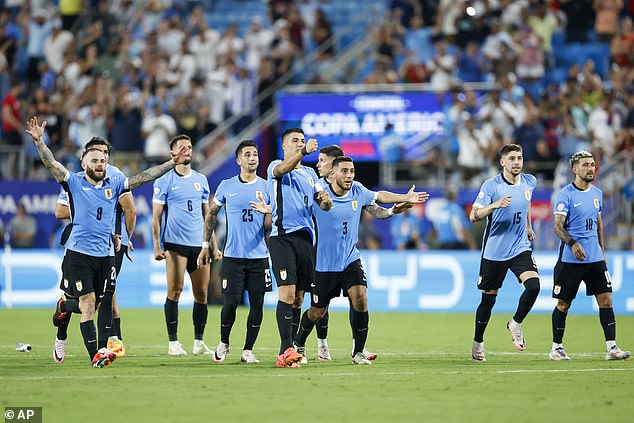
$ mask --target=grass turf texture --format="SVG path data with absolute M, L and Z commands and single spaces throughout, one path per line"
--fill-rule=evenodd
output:
M 633 392 L 634 361 L 608 362 L 604 360 L 605 344 L 597 316 L 569 315 L 564 343 L 571 362 L 551 362 L 547 356 L 551 343 L 550 315 L 529 315 L 523 326 L 528 348 L 523 352 L 514 351 L 506 323 L 510 316 L 494 313 L 485 336 L 487 363 L 472 363 L 470 356 L 473 332 L 473 315 L 465 314 L 371 313 L 368 349 L 380 355 L 371 367 L 350 364 L 351 338 L 347 312 L 331 312 L 329 342 L 334 362 L 319 362 L 316 358 L 317 342 L 313 333 L 306 344 L 309 363 L 300 369 L 274 368 L 279 341 L 274 311 L 268 308 L 254 352 L 262 363 L 251 365 L 240 363 L 247 309 L 240 307 L 231 338 L 231 349 L 224 364 L 212 364 L 210 356 L 192 356 L 193 332 L 190 309 L 180 309 L 179 337 L 189 355 L 185 357 L 167 357 L 167 338 L 162 310 L 124 310 L 122 328 L 128 356 L 103 369 L 91 369 L 78 327 L 79 315 L 72 316 L 65 363 L 55 364 L 50 356 L 56 332 L 51 324 L 52 309 L 0 309 L 0 398 L 3 406 L 43 406 L 44 422 L 74 422 L 104 418 L 121 422 L 175 422 L 208 419 L 231 422 L 277 422 L 290 420 L 304 422 L 469 421 L 473 422 L 544 421 L 556 420 L 582 422 L 629 421 L 634 411 Z M 634 349 L 634 316 L 617 316 L 617 339 L 623 349 Z M 211 307 L 205 338 L 211 349 L 218 343 L 220 308 Z M 28 341 L 34 348 L 28 353 L 15 351 L 15 343 Z

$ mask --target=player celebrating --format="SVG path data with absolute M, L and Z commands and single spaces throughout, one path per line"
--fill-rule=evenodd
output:
M 252 140 L 246 140 L 239 143 L 235 151 L 236 161 L 240 168 L 239 175 L 222 181 L 217 189 L 205 220 L 205 227 L 203 237 L 203 245 L 198 258 L 199 265 L 206 265 L 209 261 L 209 241 L 215 227 L 217 214 L 224 205 L 226 208 L 227 234 L 221 271 L 222 289 L 225 298 L 221 313 L 220 341 L 213 356 L 213 362 L 224 363 L 229 347 L 229 341 L 231 330 L 236 318 L 236 310 L 241 301 L 244 290 L 248 291 L 250 308 L 247 320 L 246 338 L 241 356 L 241 362 L 250 363 L 259 363 L 253 352 L 263 316 L 264 293 L 273 290 L 268 261 L 268 251 L 265 241 L 265 225 L 270 227 L 270 216 L 264 216 L 252 210 L 251 203 L 261 198 L 267 202 L 266 181 L 256 175 L 259 162 L 257 146 Z
M 184 272 L 188 272 L 191 278 L 194 301 L 192 316 L 194 328 L 194 338 L 193 355 L 214 353 L 203 341 L 203 336 L 208 314 L 207 298 L 210 270 L 208 265 L 198 266 L 197 261 L 202 243 L 202 234 L 204 219 L 208 209 L 209 187 L 205 176 L 191 169 L 192 146 L 191 139 L 186 135 L 178 135 L 170 141 L 170 150 L 184 148 L 186 160 L 154 182 L 152 229 L 155 261 L 166 260 L 166 269 L 168 290 L 164 310 L 169 340 L 168 354 L 172 356 L 182 356 L 187 355 L 177 337 L 178 321 L 178 303 L 184 284 Z
M 537 270 L 531 251 L 531 242 L 535 236 L 531 228 L 530 203 L 536 183 L 535 176 L 522 173 L 523 159 L 521 145 L 509 144 L 501 148 L 499 153 L 502 173 L 484 182 L 471 211 L 470 218 L 472 222 L 487 219 L 483 242 L 478 288 L 482 291 L 481 302 L 476 311 L 474 343 L 472 349 L 472 360 L 481 362 L 485 361 L 483 336 L 496 300 L 497 293 L 501 286 L 509 268 L 524 286 L 524 291 L 519 300 L 517 311 L 507 325 L 516 349 L 523 351 L 526 345 L 521 325 L 537 298 L 540 288 Z
M 581 280 L 585 282 L 587 295 L 594 295 L 599 307 L 599 316 L 606 342 L 606 360 L 622 360 L 630 357 L 630 352 L 620 350 L 616 344 L 616 323 L 612 303 L 612 284 L 607 267 L 604 251 L 603 224 L 601 214 L 603 203 L 602 190 L 591 184 L 595 175 L 595 161 L 591 152 L 581 151 L 572 155 L 570 161 L 575 178 L 573 182 L 565 186 L 557 196 L 554 212 L 554 232 L 562 241 L 559 257 L 554 270 L 554 280 L 553 295 L 558 301 L 552 315 L 553 344 L 549 356 L 551 360 L 569 360 L 562 343 L 568 310 L 578 291 Z
M 305 140 L 303 130 L 299 128 L 289 128 L 282 135 L 282 148 L 284 152 L 284 160 L 275 160 L 269 166 L 267 172 L 267 190 L 271 198 L 273 223 L 269 244 L 272 266 L 279 292 L 279 299 L 276 311 L 276 318 L 281 341 L 280 351 L 277 361 L 277 367 L 299 367 L 302 356 L 293 348 L 292 305 L 303 298 L 305 287 L 314 282 L 314 229 L 312 219 L 313 202 L 325 211 L 331 210 L 332 202 L 328 194 L 318 182 L 314 170 L 301 164 L 301 158 L 317 150 L 318 144 L 315 139 Z
M 121 248 L 115 252 L 115 259 L 116 281 L 118 279 L 124 255 L 132 261 L 129 252 L 135 251 L 133 247 L 128 234 L 133 234 L 136 221 L 136 212 L 133 195 L 127 190 L 121 194 L 114 218 L 114 234 L 121 236 Z M 74 310 L 78 311 L 76 299 L 67 303 L 67 298 L 63 295 L 58 302 L 53 318 L 53 323 L 57 328 L 57 335 L 53 352 L 53 358 L 58 363 L 63 363 L 66 347 L 67 331 L 72 313 L 64 310 Z M 107 348 L 116 353 L 117 357 L 124 357 L 126 354 L 121 335 L 120 312 L 118 305 L 116 293 L 112 297 L 113 331 L 108 339 Z M 59 219 L 70 219 L 70 214 L 67 192 L 62 188 L 58 197 L 55 209 L 55 216 Z M 96 149 L 102 152 L 106 157 L 106 163 L 110 158 L 111 144 L 106 140 L 99 137 L 94 137 L 84 146 L 84 150 Z M 106 169 L 106 177 L 115 175 L 125 178 L 124 174 L 115 166 L 107 164 Z M 125 231 L 122 231 L 122 219 L 125 223 Z M 65 230 L 65 232 L 72 230 L 72 225 Z M 64 238 L 61 243 L 66 243 Z
M 333 208 L 328 214 L 321 210 L 314 210 L 317 226 L 317 238 L 316 278 L 312 297 L 311 308 L 303 314 L 295 343 L 299 352 L 303 350 L 306 339 L 315 325 L 326 312 L 331 299 L 339 296 L 342 290 L 350 299 L 351 311 L 351 325 L 354 339 L 352 355 L 352 363 L 357 364 L 372 364 L 363 353 L 368 332 L 367 281 L 356 245 L 358 241 L 358 230 L 363 207 L 370 206 L 377 202 L 384 203 L 407 202 L 413 204 L 425 202 L 429 196 L 426 192 L 414 192 L 413 188 L 406 194 L 396 194 L 386 191 L 373 192 L 354 180 L 355 172 L 353 161 L 350 157 L 336 157 L 332 164 L 331 178 L 334 182 L 325 188 L 333 202 Z M 392 216 L 393 212 L 391 208 L 386 217 Z
M 69 195 L 69 206 L 73 225 L 67 242 L 65 276 L 60 287 L 68 298 L 79 298 L 78 306 L 81 313 L 80 330 L 93 367 L 102 367 L 108 365 L 116 358 L 116 354 L 106 348 L 109 331 L 108 324 L 112 323 L 112 298 L 115 288 L 115 269 L 111 261 L 111 253 L 114 243 L 116 251 L 120 246 L 120 240 L 116 237 L 112 238 L 112 220 L 119 197 L 126 189 L 133 189 L 162 175 L 185 158 L 184 148 L 172 153 L 172 159 L 129 178 L 117 176 L 105 176 L 106 156 L 96 148 L 83 151 L 81 162 L 85 175 L 70 172 L 56 160 L 43 141 L 43 134 L 47 122 L 39 123 L 37 117 L 32 117 L 27 123 L 27 133 L 30 134 L 44 164 Z M 99 326 L 99 340 L 98 342 L 94 320 L 95 309 L 97 302 L 101 303 Z

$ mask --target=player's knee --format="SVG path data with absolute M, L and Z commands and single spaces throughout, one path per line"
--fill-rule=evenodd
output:
M 251 309 L 252 308 L 262 308 L 264 304 L 264 293 L 262 292 L 253 292 L 249 294 L 249 300 Z
M 180 298 L 182 292 L 182 288 L 172 288 L 168 289 L 168 295 L 167 295 L 169 299 L 175 302 L 178 302 Z
M 309 310 L 308 316 L 311 321 L 316 322 L 322 319 L 325 315 L 327 311 L 327 307 L 320 307 L 312 306 Z
M 242 296 L 239 294 L 225 294 L 225 300 L 224 305 L 228 307 L 237 308 L 241 302 Z
M 537 298 L 538 295 L 540 291 L 540 286 L 539 279 L 535 277 L 534 278 L 530 278 L 525 281 L 524 282 L 524 288 L 526 293 L 532 297 Z
M 563 300 L 559 299 L 557 304 L 556 307 L 559 311 L 565 314 L 567 313 L 571 305 L 572 304 Z
M 82 316 L 88 317 L 88 318 L 92 319 L 94 316 L 96 308 L 96 305 L 94 300 L 91 301 L 89 300 L 85 301 L 80 302 L 79 307 L 82 314 Z
M 612 306 L 612 297 L 610 293 L 605 293 L 597 296 L 597 303 L 600 309 L 601 308 L 611 308 Z
M 296 297 L 292 298 L 292 304 L 293 308 L 301 308 L 302 305 L 304 300 L 303 296 L 294 296 Z
M 496 302 L 497 294 L 493 294 L 485 293 L 483 291 L 481 301 L 481 305 L 482 305 L 490 309 L 492 309 Z
M 353 298 L 352 297 L 351 304 L 352 306 L 355 311 L 360 312 L 367 312 L 368 310 L 367 297 L 366 295 L 360 295 Z
M 195 291 L 193 292 L 194 300 L 195 302 L 201 304 L 207 304 L 207 292 L 201 291 Z

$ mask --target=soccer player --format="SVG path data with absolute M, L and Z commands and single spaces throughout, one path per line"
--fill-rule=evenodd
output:
M 407 202 L 413 204 L 425 202 L 429 196 L 426 192 L 416 192 L 412 189 L 406 194 L 396 194 L 386 191 L 373 192 L 354 180 L 355 172 L 353 161 L 350 157 L 336 157 L 332 164 L 331 183 L 325 188 L 333 202 L 332 209 L 327 213 L 320 209 L 313 210 L 316 220 L 318 244 L 317 248 L 315 285 L 313 291 L 311 306 L 303 315 L 295 342 L 297 350 L 301 353 L 305 347 L 305 341 L 315 325 L 325 314 L 331 299 L 339 296 L 342 290 L 349 298 L 352 311 L 351 325 L 354 337 L 352 356 L 352 363 L 357 364 L 369 364 L 373 363 L 363 353 L 368 332 L 367 281 L 356 245 L 358 241 L 358 230 L 363 207 L 372 206 L 375 202 L 384 203 Z M 391 208 L 385 217 L 389 217 L 394 213 Z
M 606 342 L 606 360 L 622 360 L 630 357 L 630 352 L 620 350 L 616 343 L 616 323 L 612 303 L 612 284 L 608 270 L 604 252 L 603 224 L 601 214 L 603 203 L 602 191 L 592 184 L 595 176 L 595 161 L 591 152 L 581 151 L 572 155 L 570 161 L 574 175 L 574 181 L 563 188 L 557 196 L 554 211 L 554 232 L 562 242 L 558 260 L 554 269 L 554 283 L 552 296 L 558 300 L 552 315 L 553 344 L 549 356 L 551 360 L 569 360 L 562 343 L 568 310 L 578 291 L 581 280 L 585 282 L 587 296 L 594 295 L 599 307 L 599 316 Z
M 213 362 L 224 363 L 229 347 L 230 333 L 236 318 L 236 310 L 241 301 L 244 290 L 248 291 L 250 308 L 247 320 L 246 338 L 241 356 L 241 363 L 259 363 L 252 350 L 260 329 L 263 316 L 264 295 L 273 289 L 268 260 L 268 251 L 265 240 L 265 225 L 270 228 L 271 222 L 270 214 L 265 216 L 254 211 L 251 204 L 261 198 L 265 201 L 269 201 L 265 180 L 257 176 L 259 161 L 257 146 L 252 140 L 246 140 L 239 143 L 235 151 L 236 161 L 240 168 L 240 174 L 222 181 L 216 191 L 206 217 L 203 238 L 203 245 L 198 258 L 199 267 L 209 262 L 209 241 L 215 227 L 217 215 L 223 206 L 226 208 L 227 232 L 221 271 L 222 288 L 224 296 L 224 302 L 221 313 L 220 334 L 221 338 L 213 356 Z
M 135 251 L 128 235 L 133 233 L 136 222 L 136 212 L 133 195 L 127 190 L 121 194 L 114 217 L 114 233 L 121 236 L 121 248 L 115 252 L 116 281 L 118 279 L 124 255 L 131 261 L 130 252 Z M 64 360 L 68 327 L 72 313 L 61 311 L 67 298 L 63 295 L 58 302 L 53 318 L 53 323 L 57 328 L 57 334 L 53 354 L 54 361 L 61 364 Z M 118 358 L 126 355 L 121 336 L 120 311 L 118 305 L 116 292 L 112 299 L 114 332 L 108 339 L 107 348 L 116 353 Z M 70 212 L 68 204 L 68 193 L 62 188 L 58 197 L 55 209 L 55 216 L 59 219 L 70 219 Z M 102 152 L 106 157 L 106 163 L 110 158 L 111 144 L 106 140 L 99 137 L 94 137 L 84 146 L 84 150 L 96 149 Z M 106 169 L 106 177 L 115 175 L 126 178 L 124 174 L 115 166 L 107 164 Z M 122 219 L 125 223 L 125 231 L 122 231 Z M 65 233 L 71 230 L 72 226 L 64 229 Z M 67 308 L 73 308 L 70 304 Z
M 285 159 L 272 161 L 267 170 L 267 190 L 271 199 L 273 224 L 269 242 L 269 248 L 273 270 L 278 288 L 279 299 L 276 311 L 276 318 L 281 341 L 277 363 L 277 367 L 299 367 L 302 356 L 293 347 L 292 305 L 303 298 L 305 287 L 314 282 L 315 261 L 313 252 L 314 234 L 312 215 L 313 203 L 325 211 L 331 210 L 332 202 L 327 192 L 317 181 L 317 176 L 312 168 L 301 165 L 302 158 L 318 149 L 318 142 L 314 139 L 305 140 L 303 130 L 299 128 L 289 128 L 282 135 L 282 147 Z
M 526 345 L 521 325 L 537 298 L 540 287 L 537 268 L 532 255 L 531 241 L 536 237 L 531 226 L 530 203 L 536 183 L 535 176 L 522 173 L 523 159 L 521 146 L 514 144 L 507 144 L 501 148 L 499 154 L 502 171 L 499 175 L 484 181 L 470 214 L 470 220 L 474 222 L 486 219 L 486 228 L 484 233 L 478 287 L 482 292 L 482 298 L 476 312 L 474 340 L 472 350 L 472 360 L 481 362 L 485 361 L 483 336 L 496 300 L 496 296 L 509 269 L 514 273 L 520 283 L 524 284 L 524 291 L 520 297 L 517 309 L 513 317 L 507 324 L 515 348 L 520 351 L 524 350 Z
M 203 340 L 204 331 L 208 314 L 207 297 L 209 281 L 209 265 L 198 266 L 197 260 L 201 248 L 204 219 L 208 209 L 209 187 L 207 178 L 191 168 L 192 143 L 188 135 L 177 135 L 170 142 L 170 149 L 184 148 L 186 152 L 186 160 L 154 182 L 152 229 L 155 261 L 166 260 L 167 285 L 168 289 L 164 310 L 169 340 L 168 354 L 172 356 L 183 356 L 187 354 L 178 340 L 178 303 L 184 284 L 184 272 L 188 272 L 191 278 L 194 301 L 192 315 L 194 334 L 193 354 L 213 354 L 212 350 L 207 347 Z
M 65 189 L 68 194 L 72 228 L 66 244 L 65 277 L 60 286 L 67 298 L 80 300 L 76 304 L 77 310 L 64 310 L 74 312 L 81 312 L 80 330 L 93 367 L 101 367 L 109 365 L 116 358 L 116 354 L 106 348 L 107 340 L 110 333 L 108 325 L 112 323 L 112 296 L 115 290 L 115 269 L 111 259 L 111 250 L 120 248 L 120 238 L 112 236 L 112 220 L 119 197 L 126 190 L 133 189 L 162 175 L 185 158 L 184 148 L 172 153 L 172 159 L 162 164 L 146 170 L 129 178 L 118 176 L 106 176 L 105 169 L 107 164 L 105 155 L 97 149 L 84 150 L 81 161 L 85 175 L 70 172 L 56 160 L 43 141 L 43 133 L 47 122 L 39 123 L 37 117 L 32 117 L 27 123 L 27 131 L 31 136 L 43 162 L 53 176 Z M 101 304 L 98 341 L 94 320 L 94 316 L 97 302 Z

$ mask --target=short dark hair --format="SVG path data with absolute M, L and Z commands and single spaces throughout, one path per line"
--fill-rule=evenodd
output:
M 518 144 L 506 144 L 499 150 L 498 155 L 501 158 L 506 155 L 512 152 L 522 152 L 522 147 Z
M 103 145 L 107 147 L 107 151 L 110 156 L 111 148 L 112 147 L 110 142 L 100 137 L 92 137 L 86 144 L 84 147 L 84 151 L 86 152 L 90 149 L 94 149 L 95 146 L 99 145 Z
M 285 137 L 289 134 L 292 133 L 299 133 L 304 134 L 304 131 L 300 128 L 288 128 L 283 132 L 281 138 L 283 143 Z
M 103 151 L 99 149 L 94 147 L 89 147 L 91 148 L 85 148 L 82 152 L 80 160 L 84 161 L 83 160 L 83 159 L 89 152 L 93 151 L 97 151 L 103 153 Z
M 257 144 L 252 140 L 242 140 L 238 145 L 235 151 L 236 158 L 237 158 L 243 149 L 247 147 L 255 147 L 257 150 Z
M 588 158 L 594 158 L 594 156 L 588 151 L 584 150 L 574 153 L 570 158 L 570 164 L 572 168 L 575 164 L 577 164 L 581 159 Z
M 171 151 L 179 140 L 187 140 L 191 142 L 191 138 L 187 135 L 183 134 L 179 134 L 172 138 L 169 145 Z
M 341 157 L 345 156 L 345 154 L 343 150 L 340 146 L 336 145 L 329 145 L 324 147 L 323 147 L 319 150 L 319 154 L 324 154 L 325 156 L 332 157 Z
M 340 163 L 345 162 L 353 163 L 353 159 L 351 157 L 345 156 L 339 156 L 341 157 L 336 157 L 333 161 L 332 166 L 333 168 L 339 165 Z

